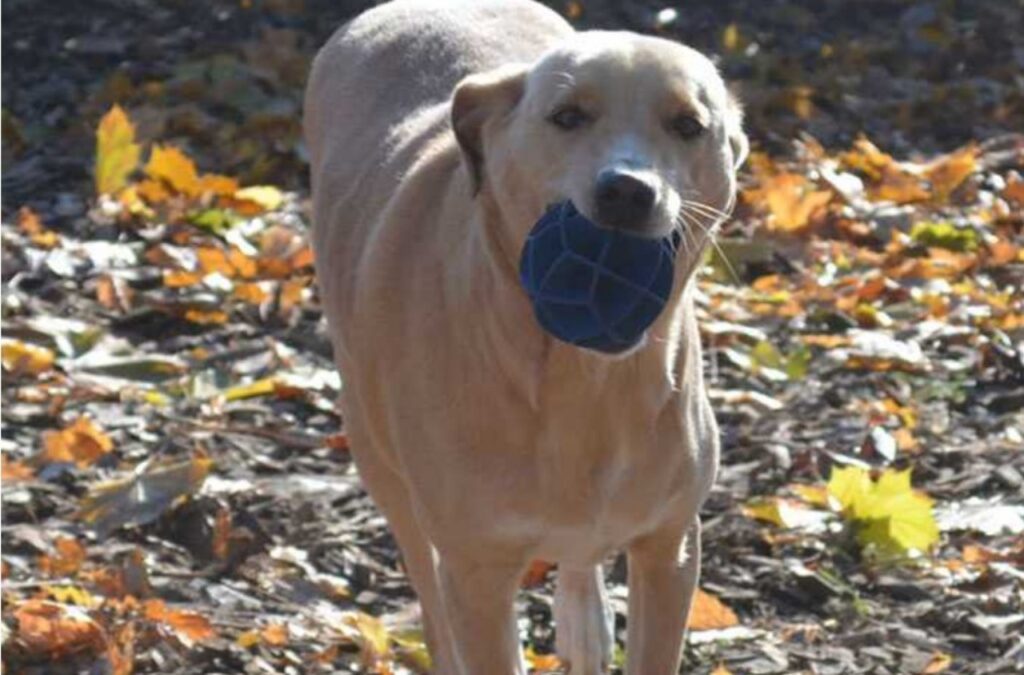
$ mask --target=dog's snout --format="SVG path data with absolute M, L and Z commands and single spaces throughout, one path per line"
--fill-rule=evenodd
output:
M 625 229 L 639 227 L 647 221 L 652 211 L 657 198 L 657 190 L 652 180 L 640 173 L 619 169 L 605 169 L 598 175 L 595 188 L 595 203 L 597 220 L 606 225 Z

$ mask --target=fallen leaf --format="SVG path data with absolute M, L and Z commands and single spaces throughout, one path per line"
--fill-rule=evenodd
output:
M 946 202 L 951 194 L 972 174 L 977 170 L 977 161 L 978 150 L 977 146 L 972 144 L 935 160 L 925 167 L 923 174 L 932 186 L 932 199 L 937 202 Z
M 80 568 L 86 557 L 86 550 L 74 537 L 57 537 L 53 543 L 54 553 L 39 556 L 38 565 L 43 574 L 52 577 L 74 576 Z
M 252 186 L 241 189 L 234 193 L 234 199 L 243 203 L 242 212 L 252 213 L 254 207 L 256 212 L 269 211 L 276 209 L 283 203 L 284 197 L 280 190 L 274 186 L 264 185 L 262 186 Z M 250 206 L 246 209 L 244 203 L 248 203 Z
M 96 156 L 94 168 L 95 187 L 97 194 L 113 194 L 125 187 L 128 177 L 138 165 L 141 148 L 135 141 L 135 128 L 124 110 L 115 104 L 102 118 L 96 131 Z
M 8 460 L 8 454 L 4 453 L 0 455 L 0 474 L 4 483 L 13 483 L 26 480 L 30 480 L 33 476 L 33 470 L 23 462 Z
M 55 355 L 50 349 L 12 339 L 5 338 L 0 342 L 2 353 L 2 365 L 4 370 L 16 375 L 24 374 L 38 375 L 53 368 L 55 360 Z
M 273 647 L 281 647 L 287 645 L 289 640 L 289 632 L 286 625 L 278 623 L 271 623 L 262 629 L 260 636 L 263 643 Z
M 162 180 L 176 192 L 189 197 L 198 196 L 200 188 L 199 178 L 194 162 L 179 149 L 173 146 L 154 145 L 145 168 L 146 175 L 155 180 Z
M 735 613 L 717 597 L 701 589 L 697 589 L 692 604 L 687 624 L 690 629 L 695 631 L 721 629 L 728 628 L 739 625 L 739 620 Z
M 45 463 L 56 463 L 61 462 L 74 463 L 80 468 L 86 468 L 113 450 L 113 442 L 93 421 L 83 416 L 67 427 L 59 431 L 49 430 L 42 433 L 43 450 L 40 457 Z
M 777 497 L 768 497 L 753 500 L 742 507 L 741 511 L 745 516 L 790 529 L 803 529 L 809 531 L 816 531 L 823 530 L 829 515 L 828 513 L 811 509 L 801 502 L 796 500 Z
M 562 663 L 556 654 L 537 654 L 532 648 L 528 647 L 524 652 L 524 656 L 531 670 L 536 673 L 545 673 L 558 671 L 562 667 Z
M 151 599 L 143 602 L 143 611 L 146 619 L 164 624 L 173 630 L 177 637 L 184 643 L 189 646 L 195 643 L 213 638 L 216 634 L 210 621 L 205 617 L 197 613 L 188 611 L 171 609 L 161 600 L 157 599 Z
M 936 652 L 924 668 L 920 671 L 920 675 L 934 675 L 945 671 L 953 664 L 953 659 L 951 655 L 943 652 Z
M 766 204 L 773 218 L 769 222 L 769 229 L 795 233 L 807 229 L 813 217 L 832 200 L 833 193 L 829 190 L 816 190 L 814 184 L 801 175 L 793 173 L 781 173 L 765 179 L 759 188 L 750 195 L 747 200 Z
M 97 653 L 105 647 L 107 641 L 105 631 L 88 613 L 79 607 L 36 599 L 28 599 L 15 606 L 12 613 L 17 625 L 12 638 L 15 645 L 33 658 L 55 660 L 82 653 Z M 5 653 L 9 644 L 5 639 Z
M 528 569 L 521 580 L 520 586 L 524 588 L 536 587 L 543 584 L 549 572 L 555 568 L 555 565 L 549 562 L 540 560 L 533 560 Z
M 60 242 L 60 236 L 55 232 L 46 228 L 37 214 L 30 207 L 24 206 L 19 209 L 17 216 L 17 225 L 19 230 L 28 236 L 31 242 L 35 245 L 45 249 L 50 249 L 56 247 Z
M 225 400 L 230 401 L 270 395 L 275 393 L 275 383 L 274 378 L 264 378 L 247 384 L 239 385 L 230 388 L 224 391 L 223 395 Z
M 732 675 L 732 671 L 729 670 L 724 664 L 720 662 L 711 672 L 710 675 Z
M 148 462 L 143 463 L 130 476 L 96 484 L 82 500 L 78 517 L 93 528 L 101 540 L 114 530 L 124 525 L 143 525 L 155 520 L 179 498 L 196 492 L 202 485 L 213 464 L 210 459 L 198 456 L 189 460 L 154 466 Z
M 347 612 L 343 619 L 343 625 L 350 629 L 349 636 L 359 646 L 364 667 L 374 669 L 383 663 L 391 660 L 390 638 L 387 628 L 379 619 L 360 612 Z

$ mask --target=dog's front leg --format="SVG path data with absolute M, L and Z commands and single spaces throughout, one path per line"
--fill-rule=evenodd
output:
M 441 553 L 437 566 L 443 604 L 450 624 L 454 642 L 454 650 L 462 675 L 524 675 L 525 670 L 516 627 L 514 602 L 519 583 L 526 566 L 525 560 L 495 562 L 491 557 L 485 562 L 463 556 Z
M 678 672 L 686 622 L 697 585 L 700 567 L 700 522 L 695 517 L 688 531 L 676 526 L 665 532 L 655 533 L 633 543 L 628 550 L 628 575 L 629 597 L 627 640 L 627 675 L 673 675 Z

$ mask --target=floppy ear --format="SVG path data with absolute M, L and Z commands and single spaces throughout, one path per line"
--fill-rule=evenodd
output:
M 509 64 L 493 70 L 468 76 L 459 83 L 454 92 L 451 108 L 451 123 L 471 179 L 472 190 L 475 195 L 481 187 L 484 174 L 484 157 L 483 128 L 488 122 L 506 115 L 515 107 L 522 95 L 528 66 L 520 64 Z
M 728 97 L 726 116 L 726 130 L 732 151 L 734 170 L 739 169 L 748 156 L 749 150 L 749 141 L 743 130 L 743 113 L 741 105 L 734 93 L 730 90 Z

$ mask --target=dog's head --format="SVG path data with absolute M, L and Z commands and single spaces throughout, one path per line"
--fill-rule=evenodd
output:
M 735 190 L 735 171 L 747 155 L 747 141 L 741 127 L 741 111 L 712 63 L 697 51 L 667 40 L 622 32 L 579 32 L 530 66 L 512 65 L 467 77 L 457 86 L 452 103 L 452 123 L 476 192 L 493 199 L 522 232 L 512 233 L 519 241 L 548 204 L 570 198 L 584 215 L 600 225 L 662 238 L 676 228 L 691 244 L 703 243 L 709 229 L 731 208 Z M 700 246 L 683 246 L 695 252 Z

